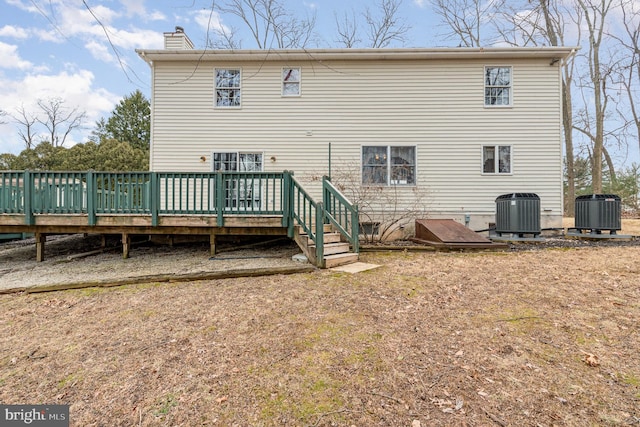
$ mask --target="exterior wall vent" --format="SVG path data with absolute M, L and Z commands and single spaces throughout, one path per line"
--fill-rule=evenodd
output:
M 597 233 L 603 230 L 607 230 L 614 235 L 616 230 L 621 230 L 621 197 L 611 194 L 593 194 L 575 197 L 575 228 L 579 230 L 590 230 Z
M 533 234 L 535 237 L 541 233 L 540 218 L 540 199 L 538 195 L 534 193 L 513 193 L 502 195 L 496 198 L 496 233 L 500 234 L 518 234 L 521 238 L 525 234 Z

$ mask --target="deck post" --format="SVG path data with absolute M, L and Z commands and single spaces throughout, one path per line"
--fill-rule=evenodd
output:
M 39 262 L 43 262 L 44 260 L 45 246 L 46 238 L 46 234 L 41 233 L 37 232 L 35 235 L 36 245 L 36 261 Z
M 325 264 L 324 255 L 324 207 L 322 203 L 317 203 L 316 207 L 315 218 L 316 254 L 316 265 L 321 268 L 324 268 Z
M 24 208 L 25 225 L 34 225 L 34 218 L 32 206 L 33 196 L 33 178 L 29 170 L 25 170 L 24 173 L 23 183 L 24 189 Z
M 122 235 L 123 255 L 123 259 L 127 259 L 129 258 L 129 254 L 131 243 L 131 239 L 129 234 L 127 233 L 123 233 Z
M 96 202 L 97 192 L 95 178 L 93 170 L 89 170 L 86 175 L 86 187 L 87 207 L 88 225 L 93 226 L 96 224 Z
M 293 171 L 285 171 L 285 184 L 283 192 L 284 192 L 284 207 L 285 207 L 283 216 L 287 217 L 287 232 L 289 238 L 294 238 L 294 215 L 295 211 L 294 198 Z
M 210 254 L 211 256 L 215 256 L 216 254 L 216 235 L 215 233 L 211 233 L 210 236 Z
M 151 172 L 150 181 L 150 204 L 152 219 L 152 226 L 157 228 L 158 224 L 158 218 L 160 199 L 159 182 L 157 172 Z
M 358 205 L 354 205 L 351 214 L 351 236 L 352 240 L 353 252 L 359 253 L 359 210 Z
M 216 191 L 216 195 L 215 199 L 216 205 L 217 227 L 224 227 L 224 217 L 225 201 L 224 184 L 223 173 L 219 170 L 215 178 Z

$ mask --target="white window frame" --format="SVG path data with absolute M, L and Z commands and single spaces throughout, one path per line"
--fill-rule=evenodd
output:
M 252 182 L 231 178 L 225 180 L 223 185 L 225 193 L 225 209 L 230 210 L 236 209 L 247 210 L 259 210 L 264 201 L 263 196 L 264 192 L 262 190 L 259 182 Z M 264 169 L 264 152 L 258 151 L 213 151 L 211 157 L 211 167 L 213 172 L 218 172 L 215 168 L 216 158 L 216 154 L 232 155 L 236 155 L 236 161 L 235 170 L 227 170 L 227 172 L 262 172 Z M 252 171 L 243 170 L 243 163 L 241 159 L 242 155 L 260 156 L 260 169 Z
M 225 154 L 227 155 L 232 154 L 236 154 L 236 166 L 235 170 L 226 170 L 229 172 L 246 172 L 245 170 L 241 170 L 242 166 L 241 155 L 259 155 L 261 158 L 260 165 L 260 169 L 253 172 L 260 172 L 264 171 L 264 152 L 256 150 L 234 151 L 220 151 L 213 151 L 211 157 L 211 167 L 213 172 L 217 172 L 215 165 L 216 161 L 215 159 L 217 154 Z
M 281 73 L 281 95 L 284 97 L 297 97 L 301 96 L 301 67 L 283 67 Z M 287 93 L 284 87 L 292 87 L 296 84 L 298 89 L 297 93 Z M 297 80 L 291 78 L 289 71 L 292 70 L 297 70 L 297 74 L 298 76 Z
M 484 95 L 484 106 L 487 108 L 508 108 L 513 106 L 513 66 L 497 65 L 488 65 L 484 67 L 483 81 Z M 507 69 L 509 72 L 509 83 L 506 85 L 488 84 L 487 79 L 487 74 L 489 69 Z M 499 91 L 504 89 L 508 90 L 508 104 L 493 104 L 486 101 L 492 98 L 499 98 L 499 95 L 488 95 L 488 91 L 493 90 Z
M 363 186 L 416 186 L 417 182 L 417 147 L 414 145 L 364 145 L 361 148 L 361 182 Z M 403 167 L 392 163 L 393 157 L 392 149 L 404 149 L 409 148 L 413 150 L 413 163 L 406 166 L 410 169 L 410 179 L 393 179 L 394 168 Z M 384 182 L 367 182 L 365 179 L 365 167 L 373 168 L 378 167 L 383 170 Z M 371 163 L 365 164 L 365 148 L 377 148 L 381 152 L 377 154 L 375 158 L 378 163 Z
M 500 144 L 486 144 L 481 147 L 481 173 L 484 175 L 513 175 L 513 146 L 506 144 L 498 145 Z M 508 147 L 509 153 L 508 152 L 509 159 L 508 166 L 510 168 L 506 170 L 500 160 L 500 150 Z M 485 158 L 485 153 L 487 148 L 493 148 L 493 159 L 489 159 Z M 492 160 L 493 167 L 493 171 L 486 171 L 485 164 L 490 160 Z
M 215 67 L 214 70 L 214 108 L 221 109 L 240 109 L 242 105 L 242 69 L 238 67 Z M 224 71 L 222 70 L 233 71 L 238 71 L 238 86 L 218 86 L 218 71 Z M 229 105 L 219 104 L 218 91 L 238 91 L 238 101 L 237 105 Z

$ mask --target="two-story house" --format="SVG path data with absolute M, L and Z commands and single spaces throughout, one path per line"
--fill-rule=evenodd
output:
M 137 51 L 150 66 L 152 75 L 151 170 L 156 171 L 293 171 L 311 194 L 318 194 L 322 175 L 327 175 L 361 206 L 361 221 L 375 223 L 376 218 L 388 218 L 390 212 L 419 211 L 423 217 L 468 220 L 472 229 L 483 229 L 495 220 L 495 198 L 506 193 L 537 193 L 540 198 L 542 227 L 560 227 L 563 211 L 563 152 L 561 64 L 575 49 L 566 47 L 512 48 L 303 49 L 295 50 L 196 50 L 182 28 L 165 35 L 165 49 Z M 241 200 L 248 195 L 238 194 L 239 203 L 259 203 L 259 200 Z

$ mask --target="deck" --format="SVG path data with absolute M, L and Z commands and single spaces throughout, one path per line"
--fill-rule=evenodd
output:
M 130 235 L 209 235 L 212 255 L 216 252 L 216 235 L 280 235 L 292 238 L 303 235 L 307 238 L 302 248 L 316 265 L 324 268 L 326 261 L 325 234 L 327 227 L 340 235 L 353 253 L 358 253 L 358 208 L 352 204 L 325 178 L 323 182 L 323 201 L 315 201 L 294 178 L 292 172 L 273 173 L 237 172 L 196 173 L 186 172 L 50 172 L 10 171 L 0 173 L 0 233 L 33 233 L 36 237 L 36 259 L 43 261 L 46 235 L 79 233 L 96 234 L 117 234 L 122 236 L 123 257 L 129 257 Z

